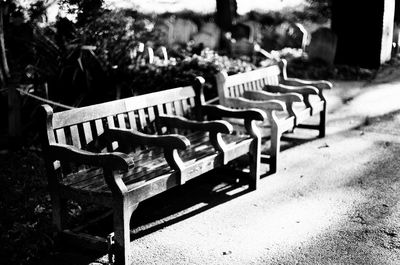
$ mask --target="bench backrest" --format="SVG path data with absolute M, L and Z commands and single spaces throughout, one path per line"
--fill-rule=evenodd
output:
M 234 106 L 230 106 L 229 102 L 225 99 L 230 98 L 234 98 L 241 97 L 245 91 L 253 91 L 262 90 L 265 85 L 278 85 L 280 80 L 281 70 L 278 65 L 273 65 L 243 73 L 233 74 L 235 75 L 228 76 L 226 72 L 224 71 L 219 72 L 216 76 L 218 93 L 219 99 L 220 104 L 230 107 L 236 107 Z
M 132 129 L 147 133 L 156 133 L 154 121 L 159 114 L 168 114 L 189 117 L 196 115 L 195 106 L 202 103 L 203 98 L 201 92 L 201 81 L 199 78 L 199 93 L 196 93 L 197 88 L 190 86 L 171 89 L 104 103 L 74 109 L 55 113 L 52 113 L 52 109 L 48 106 L 46 108 L 47 115 L 46 120 L 47 126 L 46 131 L 48 144 L 57 143 L 72 145 L 79 148 L 84 149 L 97 137 L 102 135 L 106 128 L 114 127 Z

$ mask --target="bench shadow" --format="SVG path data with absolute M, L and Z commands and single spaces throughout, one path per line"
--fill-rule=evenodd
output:
M 317 137 L 312 137 L 306 138 L 297 136 L 292 134 L 287 134 L 289 135 L 283 135 L 281 138 L 281 146 L 280 148 L 281 152 L 307 143 L 312 141 L 318 139 Z
M 131 241 L 189 218 L 250 192 L 248 188 L 248 181 L 244 173 L 228 167 L 223 167 L 210 172 L 183 185 L 142 202 L 132 216 L 131 225 Z

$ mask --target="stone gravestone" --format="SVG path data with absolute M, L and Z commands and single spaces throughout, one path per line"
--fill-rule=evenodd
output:
M 172 35 L 172 23 L 167 19 L 163 19 L 165 20 L 158 21 L 155 25 L 155 31 L 158 37 L 157 41 L 162 44 L 165 45 L 169 44 L 169 38 L 171 33 Z
M 331 28 L 337 36 L 337 47 L 335 59 L 335 63 L 357 66 L 365 68 L 377 68 L 386 61 L 390 60 L 391 56 L 393 41 L 393 31 L 395 4 L 399 0 L 378 0 L 372 1 L 356 0 L 350 1 L 332 1 L 331 10 Z
M 190 20 L 184 19 L 179 18 L 174 22 L 170 24 L 169 37 L 169 44 L 171 45 L 176 43 L 180 43 L 183 44 L 188 42 L 191 40 L 192 36 L 198 32 L 198 29 L 196 24 Z
M 261 24 L 255 21 L 248 20 L 248 21 L 243 22 L 243 24 L 248 26 L 250 29 L 249 41 L 251 42 L 255 42 L 260 43 L 262 39 L 261 28 Z
M 308 47 L 308 54 L 310 59 L 313 60 L 318 59 L 323 61 L 329 64 L 333 64 L 335 57 L 337 41 L 337 36 L 329 28 L 323 27 L 318 29 L 311 34 L 311 41 Z
M 193 37 L 193 38 L 195 45 L 199 45 L 202 43 L 204 47 L 207 47 L 211 49 L 214 49 L 218 47 L 220 36 L 220 30 L 218 26 L 216 24 L 212 23 L 205 23 L 201 28 L 200 32 Z
M 301 48 L 304 50 L 305 45 L 307 41 L 308 35 L 307 31 L 301 23 L 284 22 L 275 28 L 276 44 L 277 45 L 276 49 L 282 49 L 287 47 L 294 48 Z

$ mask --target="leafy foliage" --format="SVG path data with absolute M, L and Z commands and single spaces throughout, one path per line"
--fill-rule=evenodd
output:
M 308 12 L 303 12 L 303 17 L 304 15 L 308 15 L 313 18 L 314 18 L 314 21 L 319 22 L 325 22 L 326 20 L 327 19 L 331 17 L 331 11 L 332 1 L 334 0 L 308 0 L 306 1 L 310 3 L 310 8 L 306 11 Z
M 44 192 L 46 185 L 44 177 L 44 168 L 42 160 L 33 152 L 20 151 L 20 152 L 0 156 L 0 241 L 9 243 L 0 244 L 0 258 L 4 264 L 29 264 L 33 262 L 33 259 L 52 249 L 53 243 L 50 220 L 50 200 L 48 195 Z
M 201 76 L 206 80 L 205 89 L 205 96 L 207 100 L 217 96 L 215 80 L 215 74 L 222 70 L 224 70 L 231 74 L 248 71 L 252 70 L 256 68 L 253 64 L 237 59 L 228 58 L 227 56 L 219 56 L 216 52 L 204 50 L 201 55 L 195 55 L 189 56 L 182 60 L 176 61 L 174 59 L 169 61 L 168 65 L 151 65 L 149 64 L 136 67 L 129 71 L 130 79 L 131 81 L 127 88 L 131 88 L 131 94 L 142 94 L 151 90 L 156 91 L 179 86 L 191 85 L 193 83 L 195 76 Z

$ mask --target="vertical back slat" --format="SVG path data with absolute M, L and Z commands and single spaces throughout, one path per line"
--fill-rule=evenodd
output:
M 156 106 L 158 114 L 160 115 L 165 114 L 164 111 L 163 106 L 162 105 L 158 105 Z
M 153 134 L 154 133 L 156 132 L 156 129 L 154 125 L 156 115 L 155 117 L 155 114 L 154 107 L 150 107 L 147 109 L 148 115 L 148 124 L 149 132 Z
M 108 124 L 108 128 L 115 128 L 115 126 L 114 117 L 112 116 L 108 116 L 106 119 Z M 118 149 L 118 143 L 116 142 L 114 142 L 108 147 L 109 151 L 112 151 L 116 149 L 117 147 Z
M 195 106 L 195 102 L 194 98 L 189 98 L 189 103 L 191 107 L 194 107 Z
M 144 132 L 146 127 L 147 127 L 146 117 L 144 109 L 140 109 L 139 111 L 138 109 L 138 113 L 140 126 L 141 131 L 143 131 Z
M 263 79 L 258 79 L 257 82 L 257 90 L 260 91 L 261 91 L 263 87 L 262 80 Z
M 235 91 L 234 86 L 231 86 L 229 89 L 229 93 L 230 97 L 235 97 Z
M 85 122 L 84 124 L 83 122 L 83 130 L 86 143 L 87 144 L 88 144 L 93 141 L 93 138 L 91 126 L 89 122 Z
M 157 115 L 161 115 L 165 114 L 165 112 L 163 106 L 164 105 L 157 105 L 156 107 Z M 166 132 L 167 131 L 165 131 L 161 128 L 156 128 L 157 132 L 157 133 L 162 134 Z
M 165 108 L 165 114 L 170 115 L 175 115 L 172 103 L 170 102 L 164 104 Z M 173 128 L 170 128 L 166 131 L 169 133 L 177 133 L 177 129 Z
M 235 90 L 234 88 L 235 93 L 235 97 L 239 97 L 240 96 L 239 92 L 240 94 L 239 89 L 239 85 L 235 85 Z
M 235 97 L 236 96 L 235 87 L 236 86 L 232 86 L 230 89 L 230 97 Z
M 154 122 L 155 118 L 155 114 L 154 107 L 149 107 L 148 110 L 148 115 L 149 121 L 150 123 Z
M 255 90 L 255 87 L 253 81 L 249 81 L 251 82 L 247 82 L 245 85 L 245 89 L 246 91 L 250 91 Z
M 117 116 L 119 127 L 119 128 L 126 129 L 127 127 L 125 121 L 125 114 L 118 114 Z
M 251 82 L 246 82 L 240 85 L 239 86 L 240 90 L 239 88 L 240 92 L 240 96 L 242 96 L 244 91 L 247 91 L 252 90 Z
M 130 111 L 129 113 L 128 111 L 128 121 L 129 119 L 130 128 L 136 130 L 137 128 L 136 122 L 135 115 L 134 111 Z
M 79 134 L 78 126 L 76 125 L 72 125 L 71 127 L 70 125 L 71 137 L 73 146 L 78 147 L 76 148 L 81 148 L 81 144 Z
M 262 80 L 261 81 L 263 86 L 267 85 L 267 81 L 266 78 L 262 78 Z
M 251 83 L 251 90 L 255 91 L 258 90 L 258 80 L 253 80 Z
M 116 126 L 115 125 L 114 120 L 112 116 L 109 116 L 105 119 L 107 119 L 108 127 L 108 128 L 112 128 Z
M 184 115 L 185 116 L 187 116 L 189 112 L 189 107 L 187 101 L 188 100 L 182 100 L 181 103 Z
M 166 114 L 170 115 L 174 115 L 174 113 L 172 103 L 168 102 L 169 103 L 165 103 L 166 113 Z
M 239 92 L 239 96 L 242 96 L 245 90 L 246 91 L 247 90 L 246 85 L 246 84 L 242 85 L 239 85 L 239 89 L 238 87 Z
M 173 103 L 175 110 L 175 114 L 179 116 L 184 116 L 184 115 L 181 103 L 180 101 L 174 101 Z
M 57 142 L 61 144 L 67 144 L 65 134 L 64 128 L 60 128 L 62 129 L 57 129 L 56 132 Z
M 95 120 L 95 124 L 97 136 L 99 136 L 103 134 L 104 133 L 104 129 L 103 124 L 101 119 L 97 119 L 99 120 Z

